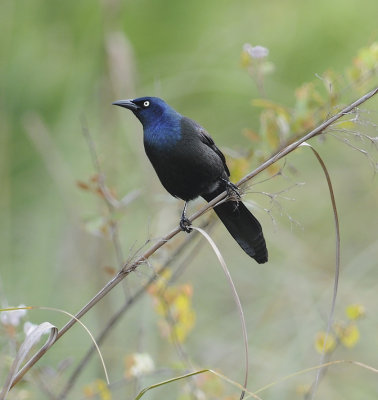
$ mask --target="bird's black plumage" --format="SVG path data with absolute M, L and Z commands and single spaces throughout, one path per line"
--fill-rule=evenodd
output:
M 139 99 L 118 101 L 113 104 L 130 109 L 141 122 L 144 129 L 144 145 L 146 153 L 152 164 L 162 184 L 170 194 L 187 202 L 200 196 L 209 202 L 223 191 L 233 189 L 229 179 L 230 174 L 223 154 L 216 145 L 207 131 L 194 121 L 178 113 L 161 99 L 154 97 L 144 97 Z M 239 199 L 231 199 L 216 206 L 214 210 L 232 236 L 247 254 L 254 258 L 259 263 L 265 263 L 268 258 L 268 254 L 261 226 L 259 222 Z

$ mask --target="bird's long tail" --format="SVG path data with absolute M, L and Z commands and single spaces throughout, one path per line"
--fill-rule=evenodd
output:
M 229 200 L 215 207 L 214 210 L 232 236 L 240 246 L 248 255 L 256 260 L 260 264 L 264 263 L 268 261 L 268 252 L 260 223 L 240 200 L 239 201 Z M 201 195 L 208 203 L 225 189 L 223 188 L 209 194 Z

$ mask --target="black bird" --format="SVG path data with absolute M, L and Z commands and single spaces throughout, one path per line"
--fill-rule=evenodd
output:
M 269 259 L 265 241 L 260 223 L 240 200 L 237 187 L 229 181 L 229 171 L 224 156 L 205 129 L 196 122 L 178 113 L 160 98 L 152 97 L 142 97 L 131 100 L 120 100 L 111 104 L 126 108 L 132 111 L 142 124 L 144 131 L 144 143 L 145 151 L 165 189 L 173 196 L 184 200 L 185 204 L 180 223 L 182 229 L 189 232 L 190 223 L 185 214 L 187 202 L 200 196 L 208 202 L 226 190 L 230 193 L 229 200 L 214 207 L 214 210 L 229 232 L 245 252 L 259 263 L 264 263 Z

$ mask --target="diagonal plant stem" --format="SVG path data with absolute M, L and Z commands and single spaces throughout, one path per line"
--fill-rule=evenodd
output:
M 56 338 L 57 341 L 84 315 L 126 277 L 134 271 L 158 250 L 181 231 L 181 227 L 176 227 L 158 241 L 135 260 L 125 264 L 115 277 L 108 282 L 75 316 L 76 319 L 71 319 L 59 332 Z M 378 86 L 346 107 L 300 139 L 282 149 L 254 170 L 241 179 L 237 184 L 237 187 L 245 183 L 267 168 L 293 151 L 301 144 L 306 141 L 321 133 L 333 123 L 355 108 L 368 100 L 378 93 Z M 226 191 L 219 195 L 190 217 L 189 222 L 193 221 L 215 206 L 219 202 L 227 197 Z M 25 365 L 21 373 L 18 374 L 13 381 L 11 387 L 17 384 L 25 374 L 43 355 L 43 353 L 37 352 Z
M 136 301 L 145 293 L 147 288 L 156 280 L 156 276 L 161 275 L 170 265 L 187 247 L 198 234 L 196 231 L 194 235 L 186 236 L 185 241 L 177 248 L 175 250 L 166 261 L 163 266 L 158 269 L 155 274 L 150 277 L 146 283 L 127 299 L 123 305 L 109 320 L 105 327 L 96 338 L 96 344 L 101 345 L 112 329 L 121 319 L 121 318 Z M 58 397 L 59 400 L 65 399 L 72 388 L 86 365 L 95 353 L 96 347 L 92 345 L 72 373 L 65 386 Z M 199 241 L 191 251 L 189 259 L 185 259 L 182 264 L 185 266 L 194 258 L 192 254 L 197 254 L 200 246 L 202 245 L 203 241 Z M 204 227 L 209 225 L 208 220 L 201 226 Z M 171 279 L 174 279 L 174 274 Z

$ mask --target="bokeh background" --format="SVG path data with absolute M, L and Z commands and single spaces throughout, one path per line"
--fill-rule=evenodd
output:
M 260 95 L 247 71 L 241 67 L 240 56 L 244 42 L 266 46 L 276 70 L 265 81 L 266 98 L 286 106 L 294 106 L 296 88 L 330 68 L 343 74 L 359 50 L 377 40 L 377 0 L 261 1 L 193 0 L 189 2 L 166 0 L 53 1 L 5 0 L 0 3 L 0 217 L 0 291 L 2 306 L 43 305 L 76 312 L 111 278 L 110 270 L 119 266 L 106 226 L 108 211 L 102 199 L 77 184 L 89 181 L 96 173 L 82 127 L 88 126 L 108 186 L 119 199 L 139 189 L 139 197 L 116 215 L 124 261 L 149 241 L 153 241 L 176 226 L 182 204 L 165 193 L 144 155 L 140 123 L 129 113 L 111 105 L 111 101 L 145 95 L 157 95 L 205 126 L 228 155 L 256 146 L 242 132 L 246 128 L 258 131 L 260 111 L 250 103 Z M 251 391 L 291 373 L 318 364 L 320 357 L 314 346 L 315 333 L 325 330 L 331 303 L 335 254 L 333 216 L 323 172 L 310 152 L 304 149 L 288 157 L 287 178 L 276 178 L 252 190 L 275 192 L 294 185 L 271 215 L 264 211 L 270 204 L 260 193 L 247 196 L 263 226 L 270 253 L 270 262 L 260 267 L 240 251 L 221 226 L 216 226 L 212 233 L 229 266 L 243 304 L 248 326 L 250 353 L 250 386 Z M 360 339 L 353 348 L 338 347 L 331 358 L 356 360 L 378 367 L 377 260 L 377 183 L 367 157 L 332 138 L 313 142 L 326 161 L 333 181 L 340 216 L 342 263 L 335 319 L 345 320 L 345 306 L 355 303 L 364 305 L 367 316 L 359 323 Z M 242 342 L 238 316 L 228 285 L 208 245 L 204 244 L 180 277 L 178 282 L 192 285 L 196 324 L 183 345 L 195 366 L 217 369 L 235 381 L 242 382 Z M 113 398 L 130 398 L 137 388 L 175 375 L 174 364 L 180 361 L 173 346 L 161 337 L 151 296 L 145 295 L 115 328 L 102 347 L 112 382 L 121 380 L 125 373 L 125 356 L 138 351 L 149 353 L 158 368 L 172 368 L 172 372 L 140 380 L 137 385 L 120 385 L 113 393 Z M 319 387 L 318 399 L 375 399 L 378 392 L 377 375 L 352 365 L 332 366 Z M 177 244 L 173 243 L 104 299 L 83 320 L 95 335 L 123 302 L 127 294 L 136 290 Z M 39 362 L 39 366 L 57 369 L 61 361 L 69 358 L 72 362 L 54 388 L 59 388 L 90 345 L 88 337 L 80 327 L 75 327 Z M 271 399 L 303 398 L 302 385 L 312 384 L 314 371 L 280 384 L 260 396 Z M 99 360 L 94 357 L 68 398 L 85 398 L 84 386 L 103 376 Z M 52 312 L 31 310 L 26 318 L 35 323 L 47 320 L 60 327 L 66 322 L 66 317 Z M 377 99 L 363 105 L 371 136 L 377 136 Z M 177 383 L 147 394 L 145 398 L 180 398 L 183 386 Z M 1 329 L 1 358 L 15 353 L 6 332 Z M 44 398 L 38 384 L 24 384 L 28 398 Z M 342 101 L 346 103 L 357 97 L 356 92 L 346 87 Z M 7 370 L 3 366 L 0 370 L 3 379 Z

